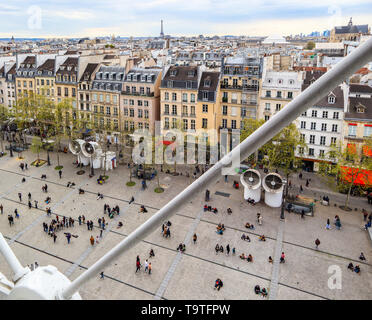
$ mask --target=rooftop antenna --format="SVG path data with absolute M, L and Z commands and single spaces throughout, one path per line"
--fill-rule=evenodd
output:
M 163 25 L 163 20 L 161 20 L 161 28 L 160 37 L 163 38 L 164 38 Z
M 79 288 L 90 279 L 97 276 L 101 271 L 116 259 L 147 236 L 162 224 L 166 220 L 177 212 L 177 210 L 195 194 L 203 192 L 207 186 L 221 178 L 222 169 L 229 166 L 234 161 L 245 159 L 272 138 L 304 112 L 355 72 L 372 60 L 372 37 L 338 63 L 329 71 L 322 76 L 295 98 L 285 107 L 225 156 L 211 168 L 168 203 L 149 219 L 108 252 L 72 282 L 53 266 L 40 267 L 30 272 L 28 268 L 23 268 L 0 233 L 0 251 L 10 266 L 15 275 L 12 283 L 0 273 L 0 297 L 11 299 L 82 299 L 78 292 Z

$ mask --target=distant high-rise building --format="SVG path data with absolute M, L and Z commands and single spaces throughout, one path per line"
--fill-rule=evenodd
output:
M 160 37 L 163 38 L 164 38 L 163 25 L 163 20 L 161 20 L 161 28 Z

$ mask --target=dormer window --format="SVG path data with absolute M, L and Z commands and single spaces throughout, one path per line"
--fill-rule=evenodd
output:
M 71 69 L 71 66 L 68 66 L 67 69 L 69 71 L 71 71 L 72 67 Z
M 65 70 L 65 66 L 60 66 L 60 70 Z
M 30 64 L 27 64 L 27 68 L 30 68 Z
M 294 84 L 294 80 L 290 79 L 289 82 L 290 85 L 293 85 Z
M 146 81 L 146 75 L 142 75 L 141 77 L 141 81 Z
M 365 106 L 364 106 L 360 104 L 359 104 L 357 108 L 356 107 L 357 113 L 365 113 L 365 108 L 366 110 Z
M 32 66 L 32 68 L 35 68 L 36 67 L 34 63 Z
M 42 71 L 38 71 L 38 75 L 41 75 L 42 73 Z
M 189 77 L 194 77 L 195 74 L 194 71 L 189 71 L 188 74 Z
M 282 79 L 278 79 L 278 84 L 282 84 L 283 82 L 283 80 Z
M 176 76 L 177 72 L 177 70 L 171 70 L 170 75 L 172 76 Z
M 21 64 L 21 68 L 24 68 L 26 66 L 23 64 Z
M 329 95 L 328 98 L 328 103 L 330 104 L 334 104 L 335 102 L 335 96 L 333 95 Z
M 19 76 L 21 76 L 22 72 L 20 71 L 18 71 L 17 74 Z
M 52 71 L 49 71 L 48 74 L 51 75 L 52 75 Z
M 211 83 L 209 79 L 208 79 L 204 81 L 204 86 L 206 87 L 210 87 Z

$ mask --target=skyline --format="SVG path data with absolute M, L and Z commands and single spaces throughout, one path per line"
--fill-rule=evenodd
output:
M 354 24 L 368 24 L 372 19 L 372 14 L 365 14 L 362 12 L 372 12 L 372 3 L 367 0 L 356 0 L 352 2 L 344 0 L 305 1 L 298 3 L 294 0 L 275 1 L 271 0 L 254 0 L 249 2 L 249 8 L 245 0 L 231 0 L 227 1 L 217 0 L 191 0 L 180 3 L 174 0 L 144 0 L 139 3 L 132 3 L 127 0 L 113 0 L 108 4 L 95 0 L 66 1 L 58 0 L 51 1 L 39 0 L 31 2 L 24 0 L 13 0 L 11 4 L 0 4 L 0 38 L 68 38 L 99 37 L 111 35 L 126 37 L 151 37 L 158 36 L 160 32 L 160 20 L 164 20 L 164 34 L 174 36 L 193 36 L 201 34 L 209 36 L 235 35 L 260 36 L 297 34 L 302 33 L 307 34 L 313 31 L 331 30 L 335 26 L 346 25 L 351 16 Z

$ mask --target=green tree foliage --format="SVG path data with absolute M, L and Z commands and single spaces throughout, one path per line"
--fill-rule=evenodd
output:
M 307 41 L 306 48 L 308 50 L 313 50 L 315 47 L 315 43 L 313 41 L 309 41 L 308 43 Z

